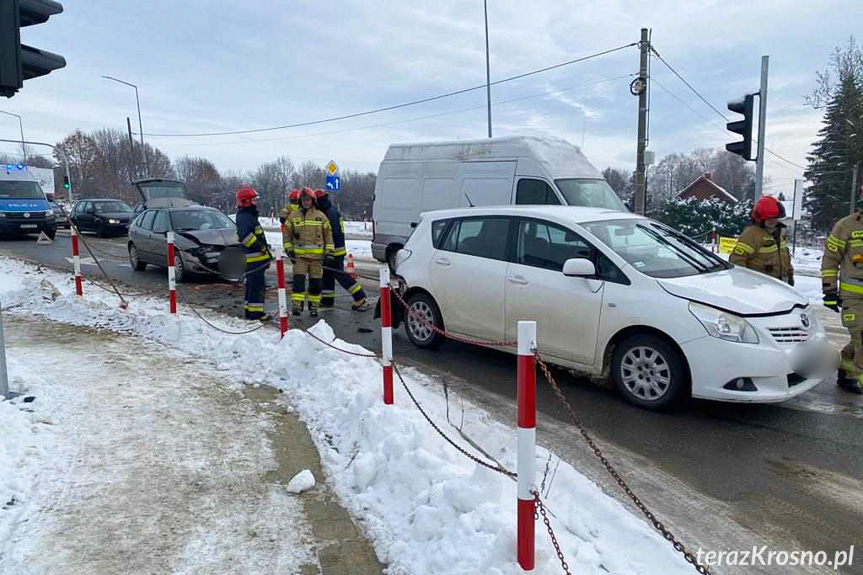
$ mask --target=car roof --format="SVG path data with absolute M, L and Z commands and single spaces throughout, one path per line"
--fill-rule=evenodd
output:
M 83 198 L 76 200 L 76 204 L 78 202 L 117 202 L 128 203 L 124 200 L 116 198 Z
M 216 208 L 208 206 L 194 205 L 189 205 L 185 206 L 155 206 L 146 210 L 147 211 L 161 210 L 165 210 L 170 212 L 175 211 L 217 211 L 222 214 L 222 212 Z
M 576 224 L 610 220 L 633 219 L 646 219 L 645 217 L 627 212 L 603 208 L 571 206 L 518 205 L 518 206 L 507 205 L 503 206 L 487 206 L 433 211 L 423 213 L 423 218 L 440 219 L 457 217 L 484 216 L 494 215 L 560 219 Z

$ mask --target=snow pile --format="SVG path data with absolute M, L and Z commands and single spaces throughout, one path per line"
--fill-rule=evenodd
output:
M 37 275 L 59 286 L 64 295 L 53 301 L 43 301 L 41 289 L 31 291 L 24 302 L 27 313 L 43 314 L 55 320 L 136 334 L 165 343 L 178 351 L 210 360 L 219 368 L 248 374 L 249 383 L 265 382 L 284 389 L 315 440 L 328 481 L 349 511 L 363 522 L 379 556 L 393 574 L 521 574 L 515 560 L 516 484 L 509 478 L 476 465 L 457 452 L 432 430 L 397 383 L 395 406 L 384 406 L 381 399 L 381 368 L 374 359 L 348 355 L 325 346 L 301 331 L 291 330 L 281 342 L 275 328 L 237 337 L 213 331 L 192 315 L 182 312 L 179 318 L 169 318 L 162 300 L 137 299 L 123 313 L 109 294 L 89 293 L 83 300 L 70 295 L 73 287 L 68 277 L 47 270 Z M 556 534 L 573 572 L 594 575 L 643 573 L 690 574 L 691 568 L 658 533 L 570 466 L 562 463 L 545 498 Z M 508 469 L 516 468 L 516 429 L 492 420 L 484 411 L 465 402 L 465 433 Z M 419 402 L 455 440 L 474 452 L 445 421 L 446 404 L 434 381 L 412 370 L 404 373 Z M 561 566 L 541 523 L 537 524 L 537 573 L 560 574 Z M 310 331 L 331 344 L 358 353 L 364 349 L 337 339 L 328 324 L 321 321 Z M 23 276 L 31 267 L 5 260 L 0 263 L 0 276 Z M 232 330 L 246 326 L 241 321 L 208 314 L 212 320 Z M 267 357 L 260 371 L 249 373 L 247 357 Z M 549 453 L 539 448 L 536 469 L 543 469 Z M 697 540 L 686 543 L 697 548 Z
M 287 492 L 293 494 L 300 494 L 313 488 L 316 483 L 314 476 L 310 470 L 304 469 L 291 479 L 286 488 Z

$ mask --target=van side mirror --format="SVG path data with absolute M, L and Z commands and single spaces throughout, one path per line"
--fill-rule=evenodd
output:
M 563 274 L 568 277 L 592 277 L 596 275 L 596 268 L 591 260 L 583 258 L 572 258 L 565 261 L 563 268 Z

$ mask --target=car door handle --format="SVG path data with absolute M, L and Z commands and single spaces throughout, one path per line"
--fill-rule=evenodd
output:
M 451 265 L 451 263 L 449 259 L 441 257 L 439 257 L 434 260 L 436 264 L 446 267 Z
M 510 276 L 507 278 L 510 283 L 521 285 L 527 285 L 528 281 L 522 276 Z

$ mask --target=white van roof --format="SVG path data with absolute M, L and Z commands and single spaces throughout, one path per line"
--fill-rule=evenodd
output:
M 537 161 L 554 179 L 571 177 L 584 178 L 602 178 L 601 174 L 587 159 L 578 147 L 561 138 L 529 136 L 508 137 L 440 142 L 397 144 L 391 145 L 385 156 L 384 161 L 470 161 L 513 160 L 526 157 Z

